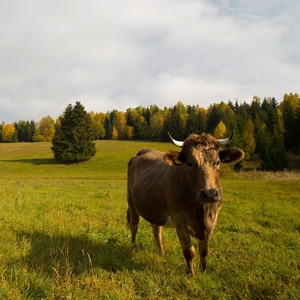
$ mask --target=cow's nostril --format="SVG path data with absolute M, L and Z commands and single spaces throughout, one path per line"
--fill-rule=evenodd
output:
M 202 189 L 200 193 L 200 202 L 202 198 L 202 201 L 207 202 L 214 202 L 219 201 L 219 191 L 216 189 L 208 189 L 210 190 Z
M 209 191 L 203 190 L 202 190 L 200 194 L 200 197 L 207 198 L 209 197 L 208 192 Z

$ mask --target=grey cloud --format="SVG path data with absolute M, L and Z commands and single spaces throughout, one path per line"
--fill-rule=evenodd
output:
M 187 104 L 199 104 L 206 107 L 211 103 L 238 99 L 250 101 L 253 95 L 263 97 L 274 96 L 280 101 L 284 93 L 297 92 L 298 86 L 296 80 L 299 76 L 299 53 L 292 37 L 299 32 L 299 25 L 290 21 L 296 19 L 296 10 L 291 9 L 291 5 L 297 6 L 297 0 L 292 1 L 278 8 L 257 0 L 253 1 L 185 1 L 181 0 L 151 1 L 127 1 L 113 0 L 108 2 L 96 1 L 34 1 L 18 2 L 18 7 L 14 1 L 5 2 L 0 0 L 1 5 L 0 16 L 0 64 L 0 119 L 7 122 L 31 119 L 38 121 L 44 116 L 49 115 L 56 118 L 68 104 L 80 100 L 88 111 L 124 110 L 132 106 L 156 104 L 161 107 L 174 105 L 179 99 Z

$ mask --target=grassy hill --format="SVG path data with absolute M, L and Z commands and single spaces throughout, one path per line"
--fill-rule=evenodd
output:
M 174 147 L 169 144 L 159 143 L 115 141 L 97 141 L 97 154 L 91 161 L 73 165 L 57 165 L 50 149 L 51 143 L 26 143 L 0 144 L 0 299 L 196 299 L 300 299 L 300 194 L 299 173 L 233 173 L 226 169 L 221 180 L 224 192 L 225 201 L 220 213 L 217 228 L 212 238 L 207 271 L 201 274 L 198 252 L 196 256 L 196 276 L 192 278 L 184 274 L 185 265 L 178 239 L 174 230 L 165 228 L 163 233 L 166 255 L 160 256 L 156 253 L 151 227 L 142 220 L 137 237 L 138 251 L 132 254 L 130 247 L 130 235 L 126 227 L 126 170 L 129 159 L 142 147 L 150 147 L 165 151 Z

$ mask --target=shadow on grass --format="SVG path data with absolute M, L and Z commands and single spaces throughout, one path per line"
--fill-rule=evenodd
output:
M 22 260 L 28 265 L 29 269 L 38 270 L 45 275 L 53 275 L 54 272 L 60 275 L 76 275 L 84 273 L 92 273 L 95 268 L 100 268 L 108 271 L 115 272 L 119 270 L 136 270 L 146 268 L 139 262 L 137 265 L 133 260 L 133 255 L 129 245 L 122 245 L 117 239 L 113 238 L 109 239 L 104 242 L 93 241 L 86 236 L 80 236 L 76 237 L 70 236 L 50 236 L 42 232 L 27 233 L 25 232 L 17 232 L 17 238 L 20 242 L 25 240 L 30 243 L 30 252 Z
M 0 162 L 5 163 L 5 162 L 14 163 L 35 164 L 33 165 L 49 165 L 58 164 L 58 162 L 53 158 L 33 158 L 29 159 L 24 159 L 6 160 L 0 160 Z

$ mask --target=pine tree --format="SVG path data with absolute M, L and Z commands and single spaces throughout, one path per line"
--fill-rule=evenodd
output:
M 201 112 L 199 110 L 198 113 L 195 106 L 188 106 L 187 108 L 188 116 L 186 124 L 186 133 L 187 135 L 195 133 L 198 134 L 205 132 L 206 126 L 206 121 Z
M 117 117 L 118 113 L 118 111 L 116 110 L 114 110 L 109 113 L 110 112 L 107 112 L 104 124 L 104 126 L 106 134 L 106 139 L 115 139 L 114 132 L 114 127 L 118 132 L 119 128 L 119 125 Z
M 221 120 L 222 122 L 222 117 L 219 110 L 218 111 L 218 106 L 217 104 L 213 104 L 209 109 L 207 122 L 207 126 L 206 130 L 208 134 L 209 133 L 213 134 L 213 132 L 216 127 Z
M 262 169 L 266 170 L 275 171 L 281 171 L 288 167 L 288 160 L 286 151 L 284 146 L 284 142 L 276 127 L 271 135 L 266 129 L 266 125 L 263 124 L 260 134 L 260 138 L 258 150 L 261 158 L 261 163 Z
M 85 161 L 89 159 L 96 154 L 95 142 L 93 142 L 94 136 L 91 126 L 91 119 L 89 114 L 85 110 L 84 106 L 80 102 L 76 102 L 76 105 L 73 107 L 69 104 L 60 118 L 60 125 L 56 129 L 51 148 L 54 154 L 55 159 L 56 159 L 60 162 L 71 163 Z
M 30 125 L 29 121 L 24 121 L 20 120 L 15 126 L 15 127 L 17 131 L 17 135 L 19 143 L 20 142 L 30 142 L 32 137 L 29 138 L 29 131 Z
M 280 105 L 280 109 L 282 113 L 283 124 L 284 128 L 284 136 L 285 146 L 287 151 L 291 151 L 296 154 L 299 154 L 300 138 L 299 122 L 300 102 L 300 97 L 296 94 L 288 94 L 290 95 L 285 94 L 283 102 Z
M 296 112 L 296 118 L 295 122 L 296 126 L 295 135 L 295 148 L 294 152 L 297 154 L 300 154 L 300 106 L 299 106 Z
M 208 134 L 209 133 L 213 134 L 214 131 L 218 124 L 222 121 L 225 125 L 228 131 L 229 132 L 236 128 L 236 116 L 232 107 L 223 102 L 222 102 L 218 104 L 215 104 L 208 109 L 208 113 L 207 128 L 206 130 Z
M 265 122 L 270 133 L 271 132 L 279 125 L 279 120 L 277 112 L 278 105 L 277 102 L 275 98 L 269 98 L 267 99 L 265 98 L 261 106 L 264 113 L 266 117 Z
M 179 140 L 183 140 L 186 138 L 185 133 L 185 125 L 180 113 L 180 111 L 177 106 L 174 106 L 171 110 L 170 108 L 170 113 L 165 123 L 165 128 L 166 132 L 170 132 L 175 138 Z

